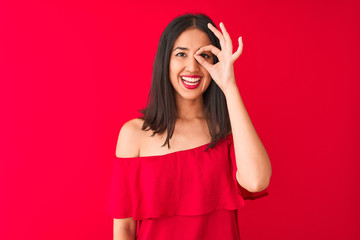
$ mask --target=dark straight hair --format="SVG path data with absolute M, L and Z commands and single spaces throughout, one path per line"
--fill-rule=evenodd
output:
M 166 140 L 162 146 L 168 145 L 170 149 L 169 141 L 173 134 L 177 117 L 177 112 L 173 87 L 171 84 L 169 74 L 169 63 L 172 49 L 175 41 L 182 32 L 189 29 L 196 28 L 207 34 L 212 44 L 219 49 L 221 49 L 219 40 L 207 26 L 208 22 L 216 27 L 212 20 L 207 16 L 203 14 L 186 14 L 176 18 L 169 23 L 163 32 L 160 38 L 157 51 L 153 65 L 153 73 L 151 86 L 147 101 L 147 107 L 138 111 L 144 115 L 139 118 L 144 120 L 142 130 L 153 130 L 152 136 L 159 133 L 161 134 L 167 131 L 167 136 Z M 215 146 L 220 139 L 225 137 L 231 132 L 231 128 L 225 95 L 215 82 L 212 80 L 206 91 L 203 94 L 205 116 L 212 139 L 205 151 Z M 218 62 L 217 58 L 214 54 L 214 64 Z M 219 132 L 217 132 L 217 123 L 219 127 Z

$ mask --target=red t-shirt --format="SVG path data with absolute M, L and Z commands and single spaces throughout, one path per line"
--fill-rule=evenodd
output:
M 199 240 L 204 239 L 209 240 L 216 239 L 239 240 L 240 236 L 237 220 L 237 209 L 245 205 L 244 199 L 256 199 L 268 195 L 267 189 L 260 192 L 249 192 L 240 186 L 236 179 L 236 163 L 232 133 L 218 142 L 215 147 L 204 151 L 210 143 L 194 148 L 162 155 L 127 158 L 114 158 L 113 174 L 105 209 L 112 218 L 124 218 L 133 217 L 137 222 L 136 239 L 157 240 L 169 239 L 176 240 Z

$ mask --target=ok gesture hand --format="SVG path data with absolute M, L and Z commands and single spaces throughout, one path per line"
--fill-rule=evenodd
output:
M 225 94 L 226 90 L 234 84 L 236 85 L 233 64 L 237 58 L 242 54 L 243 46 L 242 37 L 239 37 L 239 46 L 236 52 L 233 54 L 233 49 L 232 42 L 230 36 L 225 28 L 224 24 L 221 21 L 220 26 L 223 34 L 211 24 L 209 22 L 207 27 L 213 32 L 220 42 L 221 50 L 213 45 L 209 45 L 202 47 L 196 52 L 194 56 L 197 61 L 207 70 L 212 78 Z M 204 59 L 200 54 L 205 51 L 209 51 L 218 57 L 219 62 L 215 64 L 211 64 Z

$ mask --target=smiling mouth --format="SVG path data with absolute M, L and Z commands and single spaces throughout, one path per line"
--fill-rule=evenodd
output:
M 195 85 L 200 82 L 202 77 L 189 77 L 181 76 L 181 79 L 185 82 L 190 85 Z
M 183 84 L 187 89 L 194 89 L 198 87 L 199 86 L 202 79 L 202 77 L 201 76 L 191 77 L 184 76 L 180 76 Z

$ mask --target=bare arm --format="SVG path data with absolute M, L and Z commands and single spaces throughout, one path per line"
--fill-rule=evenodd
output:
M 264 190 L 269 184 L 272 172 L 270 160 L 266 151 L 254 127 L 246 110 L 241 97 L 235 80 L 234 67 L 233 65 L 236 59 L 242 54 L 243 46 L 242 37 L 238 37 L 239 45 L 237 51 L 233 54 L 233 46 L 230 36 L 222 22 L 220 24 L 221 32 L 210 23 L 208 23 L 208 27 L 216 35 L 220 42 L 221 50 L 213 45 L 208 45 L 200 48 L 194 56 L 198 61 L 210 74 L 212 78 L 221 89 L 225 95 L 228 109 L 233 137 L 237 169 L 236 176 L 238 183 L 250 192 L 255 192 Z M 200 54 L 205 51 L 210 51 L 217 56 L 219 60 L 216 64 L 212 64 L 206 61 Z
M 233 135 L 234 147 L 236 158 L 237 170 L 236 174 L 238 183 L 251 192 L 255 192 L 264 190 L 268 186 L 272 172 L 270 161 L 267 153 L 260 139 L 257 134 L 255 129 L 246 110 L 236 84 L 231 87 L 225 93 Z
M 119 134 L 116 149 L 116 157 L 139 157 L 139 126 L 140 123 L 138 119 L 134 119 L 125 123 L 122 127 Z M 134 240 L 136 233 L 136 221 L 131 217 L 127 218 L 119 219 L 114 219 L 113 224 L 113 240 Z

